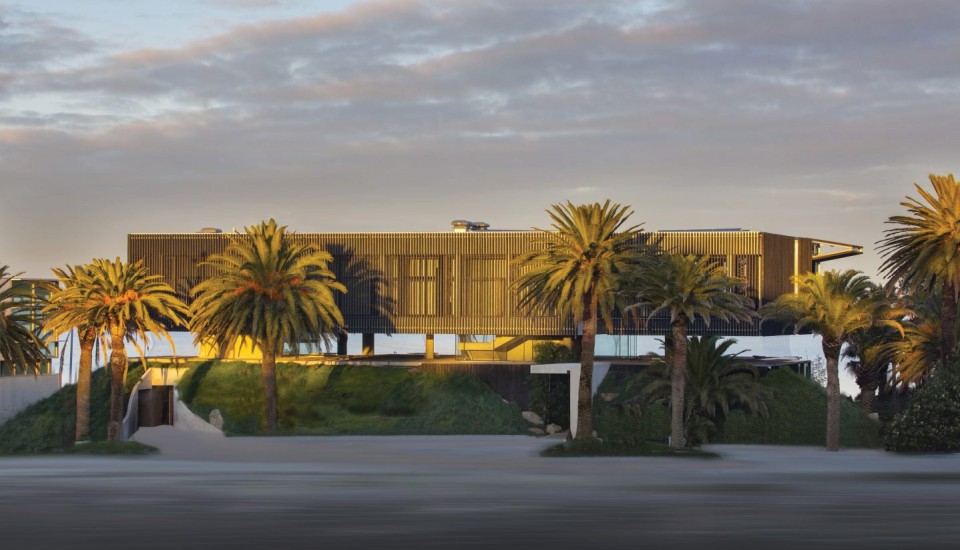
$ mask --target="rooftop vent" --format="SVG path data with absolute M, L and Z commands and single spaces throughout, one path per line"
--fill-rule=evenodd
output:
M 204 227 L 199 230 L 198 233 L 205 233 L 218 234 L 223 232 L 220 228 L 208 227 Z
M 451 222 L 452 229 L 456 233 L 460 233 L 476 231 L 484 231 L 489 230 L 490 224 L 483 222 L 473 222 L 466 220 L 458 219 Z

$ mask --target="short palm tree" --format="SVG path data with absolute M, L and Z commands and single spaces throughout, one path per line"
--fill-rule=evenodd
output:
M 718 335 L 702 337 L 693 336 L 688 340 L 684 418 L 685 438 L 692 444 L 705 443 L 711 441 L 718 431 L 721 424 L 731 410 L 739 409 L 753 414 L 767 416 L 767 403 L 771 397 L 770 391 L 760 383 L 756 369 L 737 354 L 729 353 L 729 348 L 737 342 L 733 339 L 721 340 Z M 672 351 L 664 360 L 645 369 L 643 378 L 647 380 L 643 393 L 651 401 L 669 404 L 671 397 L 672 375 Z
M 896 356 L 895 345 L 901 339 L 896 330 L 888 326 L 879 326 L 875 325 L 852 332 L 848 339 L 847 344 L 843 351 L 843 356 L 849 359 L 846 365 L 848 371 L 853 375 L 860 390 L 859 400 L 863 411 L 868 414 L 873 413 L 873 400 L 876 393 L 886 383 L 890 368 Z
M 56 268 L 52 269 L 61 286 L 52 292 L 48 305 L 43 309 L 45 316 L 44 328 L 48 335 L 48 342 L 74 330 L 77 331 L 80 346 L 79 365 L 76 388 L 76 422 L 75 441 L 80 442 L 87 441 L 89 437 L 90 407 L 90 389 L 94 349 L 97 340 L 101 337 L 106 326 L 105 320 L 89 317 L 100 311 L 96 303 L 87 303 L 94 298 L 85 295 L 84 291 L 91 283 L 88 266 L 68 266 L 64 269 Z
M 344 320 L 335 302 L 334 292 L 346 292 L 345 286 L 336 281 L 334 273 L 327 268 L 333 257 L 312 245 L 299 243 L 285 228 L 272 220 L 245 229 L 245 234 L 231 242 L 223 254 L 212 255 L 204 264 L 217 271 L 214 276 L 198 284 L 190 293 L 194 297 L 192 329 L 197 343 L 209 342 L 218 346 L 222 355 L 239 341 L 259 348 L 262 353 L 261 371 L 264 389 L 264 418 L 267 432 L 276 432 L 278 425 L 276 359 L 288 344 L 299 350 L 300 343 L 315 346 L 329 343 L 333 334 L 343 329 Z
M 45 348 L 36 327 L 36 316 L 42 305 L 37 303 L 25 287 L 17 284 L 14 280 L 20 274 L 9 274 L 7 265 L 0 267 L 0 357 L 10 366 L 11 370 L 22 370 L 37 373 L 44 362 L 48 359 Z
M 902 321 L 904 332 L 904 338 L 893 340 L 889 345 L 895 363 L 896 383 L 903 389 L 911 385 L 919 384 L 928 378 L 940 361 L 942 348 L 941 343 L 942 332 L 941 327 L 942 300 L 938 291 L 929 292 L 915 291 L 903 297 L 904 306 L 909 312 Z
M 902 328 L 897 320 L 899 311 L 879 306 L 877 287 L 860 271 L 848 270 L 843 272 L 833 271 L 795 275 L 792 279 L 798 289 L 796 294 L 785 294 L 760 309 L 764 319 L 784 322 L 794 327 L 796 332 L 808 330 L 821 335 L 822 347 L 827 366 L 827 405 L 826 450 L 839 451 L 840 421 L 840 399 L 838 365 L 842 347 L 856 331 L 863 330 L 875 325 L 886 325 L 902 333 Z
M 687 357 L 687 341 L 690 324 L 699 316 L 709 328 L 711 319 L 751 321 L 756 315 L 753 301 L 740 291 L 746 286 L 745 281 L 728 275 L 723 267 L 711 264 L 708 259 L 692 255 L 665 254 L 647 257 L 631 275 L 625 289 L 637 302 L 629 308 L 635 310 L 646 310 L 647 320 L 664 311 L 669 313 L 672 339 L 671 428 L 671 446 L 682 447 L 685 443 L 683 423 Z
M 629 266 L 635 264 L 640 253 L 639 225 L 625 227 L 626 221 L 632 213 L 628 207 L 608 201 L 577 206 L 570 202 L 554 205 L 547 212 L 552 221 L 552 230 L 544 230 L 544 237 L 534 243 L 539 247 L 515 260 L 525 270 L 514 283 L 519 295 L 518 306 L 527 310 L 559 315 L 565 319 L 572 318 L 574 323 L 582 323 L 581 368 L 578 392 L 578 418 L 575 435 L 578 439 L 591 438 L 593 433 L 592 383 L 598 317 L 602 317 L 608 328 L 612 330 L 612 315 L 615 308 L 621 275 Z
M 895 226 L 885 231 L 885 236 L 879 243 L 879 249 L 884 259 L 879 271 L 889 277 L 891 285 L 900 285 L 908 291 L 924 290 L 939 291 L 942 297 L 941 349 L 940 358 L 945 361 L 947 355 L 953 353 L 957 344 L 956 334 L 958 293 L 960 289 L 960 190 L 951 173 L 945 176 L 930 174 L 929 178 L 934 190 L 931 194 L 915 183 L 916 190 L 922 201 L 909 196 L 900 204 L 908 210 L 908 215 L 892 216 L 885 222 Z
M 147 342 L 150 334 L 166 338 L 173 349 L 174 344 L 164 324 L 185 326 L 189 309 L 177 297 L 174 289 L 162 281 L 162 275 L 151 275 L 141 261 L 126 263 L 117 258 L 112 261 L 105 259 L 95 259 L 84 268 L 85 273 L 75 286 L 65 288 L 61 301 L 79 306 L 73 311 L 77 319 L 87 319 L 102 323 L 98 329 L 109 335 L 111 352 L 109 362 L 111 391 L 108 436 L 109 441 L 119 441 L 121 433 L 124 387 L 128 364 L 125 342 L 133 343 L 143 360 L 142 342 Z

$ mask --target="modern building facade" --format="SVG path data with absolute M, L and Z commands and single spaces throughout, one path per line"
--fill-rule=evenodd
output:
M 535 314 L 519 309 L 513 284 L 524 268 L 515 259 L 537 247 L 545 234 L 535 231 L 491 231 L 487 225 L 457 220 L 451 232 L 411 233 L 296 233 L 295 238 L 327 250 L 333 257 L 332 270 L 349 291 L 337 298 L 348 332 L 363 334 L 364 353 L 373 353 L 373 334 L 426 334 L 427 357 L 431 357 L 433 334 L 460 334 L 461 349 L 484 359 L 482 351 L 494 352 L 488 357 L 505 359 L 530 355 L 533 340 L 573 338 L 578 330 L 569 319 Z M 829 241 L 736 229 L 725 230 L 663 231 L 642 234 L 641 239 L 656 239 L 664 250 L 706 256 L 733 275 L 748 281 L 747 293 L 758 306 L 794 289 L 790 276 L 816 270 L 821 262 L 862 253 L 862 247 Z M 184 300 L 189 301 L 189 289 L 214 272 L 200 264 L 212 254 L 223 252 L 231 240 L 246 238 L 240 234 L 208 229 L 196 233 L 136 234 L 128 235 L 128 260 L 143 260 L 150 272 L 162 274 Z M 670 330 L 667 317 L 648 319 L 617 318 L 614 334 L 665 334 Z M 709 331 L 734 336 L 756 336 L 781 330 L 755 322 L 712 323 Z M 691 329 L 694 334 L 708 331 L 699 320 Z

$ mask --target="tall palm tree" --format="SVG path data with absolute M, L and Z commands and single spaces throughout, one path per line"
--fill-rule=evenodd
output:
M 728 275 L 722 266 L 711 264 L 708 259 L 692 255 L 665 254 L 649 257 L 630 275 L 627 290 L 637 302 L 629 308 L 634 310 L 647 309 L 647 320 L 664 311 L 669 313 L 672 339 L 671 426 L 671 446 L 682 447 L 685 443 L 683 422 L 687 358 L 687 341 L 690 324 L 698 317 L 702 318 L 708 327 L 713 317 L 725 321 L 737 320 L 750 321 L 756 316 L 753 301 L 740 291 L 746 286 L 745 281 Z
M 85 273 L 78 281 L 78 285 L 64 289 L 61 301 L 79 305 L 74 314 L 77 318 L 95 320 L 102 324 L 98 330 L 108 333 L 111 349 L 109 367 L 111 391 L 108 439 L 115 442 L 120 439 L 123 410 L 124 384 L 129 364 L 124 342 L 131 342 L 135 347 L 143 360 L 144 355 L 140 342 L 147 342 L 150 334 L 166 338 L 174 350 L 174 344 L 164 324 L 185 326 L 189 309 L 177 297 L 174 289 L 162 281 L 162 276 L 149 274 L 142 261 L 127 263 L 117 258 L 112 261 L 105 259 L 94 259 L 91 264 L 84 266 Z
M 52 270 L 59 280 L 61 287 L 53 291 L 48 304 L 43 310 L 45 315 L 44 330 L 48 332 L 48 342 L 74 330 L 77 331 L 80 346 L 79 365 L 76 388 L 76 422 L 75 441 L 80 442 L 87 441 L 89 437 L 90 407 L 90 389 L 94 349 L 96 342 L 103 334 L 105 320 L 90 316 L 99 312 L 96 302 L 87 303 L 95 298 L 86 296 L 84 291 L 91 283 L 89 266 L 68 266 L 64 269 L 56 268 Z
M 593 433 L 592 383 L 598 316 L 603 318 L 608 330 L 612 330 L 612 318 L 622 272 L 637 261 L 641 246 L 638 242 L 639 225 L 623 227 L 632 212 L 628 207 L 608 201 L 577 206 L 570 202 L 554 205 L 547 212 L 552 221 L 552 230 L 542 230 L 545 236 L 536 242 L 539 248 L 517 258 L 518 265 L 526 269 L 514 283 L 519 295 L 518 306 L 524 309 L 558 315 L 582 324 L 581 353 L 581 367 L 578 391 L 578 418 L 576 433 L 578 439 L 591 438 Z
M 838 369 L 839 357 L 843 346 L 855 332 L 876 325 L 885 325 L 902 332 L 896 311 L 878 307 L 876 286 L 860 271 L 848 270 L 843 272 L 833 271 L 795 275 L 792 279 L 797 286 L 797 293 L 783 295 L 760 309 L 764 319 L 782 321 L 794 326 L 795 331 L 809 330 L 820 335 L 822 339 L 822 348 L 827 366 L 827 405 L 826 450 L 839 451 L 840 421 L 840 399 Z
M 955 351 L 957 340 L 956 334 L 958 293 L 960 289 L 960 189 L 952 173 L 945 176 L 930 174 L 929 178 L 934 190 L 933 195 L 915 183 L 915 188 L 923 201 L 908 196 L 901 204 L 908 210 L 909 215 L 892 216 L 885 222 L 895 226 L 885 231 L 885 236 L 879 243 L 879 249 L 884 259 L 879 271 L 890 277 L 890 285 L 899 284 L 909 291 L 919 290 L 940 291 L 942 298 L 941 348 L 940 357 L 945 364 L 946 357 Z
M 740 409 L 755 415 L 767 415 L 767 401 L 771 398 L 769 390 L 760 383 L 756 369 L 737 354 L 730 353 L 729 348 L 737 342 L 733 339 L 721 340 L 716 334 L 702 338 L 695 336 L 689 338 L 686 371 L 686 389 L 684 413 L 685 437 L 692 443 L 709 442 L 717 432 L 720 424 L 733 409 Z M 647 381 L 642 394 L 655 402 L 669 403 L 671 398 L 672 374 L 672 352 L 661 362 L 657 362 L 643 371 L 643 378 Z
M 13 280 L 21 274 L 9 274 L 8 266 L 2 265 L 0 269 L 0 358 L 7 362 L 12 370 L 23 370 L 38 373 L 42 364 L 48 359 L 44 345 L 36 328 L 36 316 L 42 306 L 37 302 L 28 289 Z
M 335 302 L 334 292 L 346 292 L 345 286 L 336 281 L 334 273 L 327 268 L 333 256 L 312 245 L 299 243 L 287 229 L 272 219 L 255 226 L 245 228 L 245 235 L 230 243 L 224 253 L 211 256 L 204 264 L 213 268 L 217 274 L 194 287 L 190 294 L 194 297 L 192 329 L 197 343 L 212 342 L 218 346 L 222 355 L 239 341 L 258 348 L 262 353 L 261 371 L 264 389 L 264 414 L 266 431 L 276 432 L 278 424 L 276 357 L 282 354 L 285 346 L 329 344 L 332 334 L 342 329 L 345 320 Z

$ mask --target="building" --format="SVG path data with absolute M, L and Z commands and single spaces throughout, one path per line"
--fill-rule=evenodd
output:
M 364 355 L 374 353 L 374 334 L 426 334 L 426 358 L 433 356 L 433 334 L 460 334 L 460 350 L 473 359 L 530 360 L 533 341 L 545 339 L 572 339 L 578 330 L 569 319 L 534 315 L 518 309 L 513 283 L 523 268 L 514 259 L 535 248 L 542 232 L 490 230 L 487 224 L 456 220 L 450 232 L 410 233 L 296 233 L 296 238 L 327 250 L 333 257 L 332 270 L 349 291 L 337 297 L 349 333 L 362 334 Z M 749 283 L 746 291 L 758 306 L 794 289 L 790 276 L 815 270 L 825 261 L 862 253 L 862 247 L 830 241 L 737 229 L 664 231 L 643 234 L 643 239 L 657 238 L 665 250 L 703 255 Z M 198 233 L 136 234 L 128 235 L 128 261 L 143 260 L 150 272 L 162 274 L 184 300 L 189 300 L 189 289 L 213 273 L 200 263 L 210 255 L 224 251 L 230 241 L 244 236 L 207 228 Z M 617 317 L 614 329 L 615 334 L 665 334 L 670 330 L 666 316 L 645 322 Z M 780 328 L 757 322 L 712 323 L 710 331 L 732 336 L 755 336 L 780 332 Z M 692 335 L 705 332 L 707 328 L 699 320 L 691 328 Z M 345 354 L 346 342 L 340 341 L 339 351 Z
M 42 324 L 41 311 L 35 307 L 39 304 L 45 304 L 50 295 L 51 288 L 57 284 L 57 280 L 45 279 L 23 278 L 14 277 L 9 280 L 9 284 L 16 289 L 20 289 L 20 294 L 16 297 L 17 303 L 23 303 L 31 308 L 34 325 L 30 327 L 38 331 Z M 47 361 L 39 367 L 39 372 L 25 371 L 21 368 L 14 368 L 3 360 L 0 354 L 0 376 L 23 374 L 50 374 L 52 365 Z M 52 342 L 47 348 L 48 356 L 52 359 L 58 357 L 59 347 L 58 342 Z

